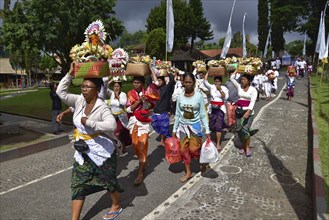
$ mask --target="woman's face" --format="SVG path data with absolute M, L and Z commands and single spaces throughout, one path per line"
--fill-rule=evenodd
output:
M 133 83 L 134 89 L 138 91 L 141 91 L 143 87 L 143 83 L 142 82 L 138 80 L 134 80 Z
M 249 85 L 250 87 L 250 81 L 245 77 L 241 77 L 241 83 L 242 87 L 245 87 Z
M 120 84 L 116 83 L 114 83 L 113 87 L 113 91 L 121 91 L 121 87 Z
M 214 79 L 214 83 L 217 89 L 220 87 L 221 87 L 222 83 L 219 79 L 216 79 L 215 81 Z
M 195 83 L 191 77 L 187 76 L 183 79 L 183 84 L 185 88 L 186 91 L 190 91 L 194 90 L 195 84 Z
M 86 101 L 91 100 L 98 96 L 98 90 L 95 84 L 92 82 L 88 80 L 84 80 L 81 86 L 81 90 L 82 94 L 84 97 Z

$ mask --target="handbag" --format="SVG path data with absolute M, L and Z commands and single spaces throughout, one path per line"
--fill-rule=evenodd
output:
M 199 162 L 202 163 L 213 163 L 217 161 L 218 157 L 218 151 L 214 143 L 209 139 L 207 139 L 202 145 L 201 150 Z
M 79 139 L 79 140 L 74 142 L 74 146 L 75 150 L 76 150 L 81 153 L 85 153 L 88 149 L 89 151 L 89 147 L 88 145 L 83 139 Z

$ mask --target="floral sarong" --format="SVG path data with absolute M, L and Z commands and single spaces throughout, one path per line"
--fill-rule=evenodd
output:
M 163 135 L 167 138 L 171 137 L 169 130 L 170 120 L 169 115 L 166 111 L 165 113 L 157 114 L 159 113 L 154 113 L 152 116 L 152 120 L 151 124 L 154 129 L 158 134 Z
M 212 108 L 212 111 L 210 115 L 210 120 L 209 127 L 211 131 L 216 132 L 221 132 L 225 125 L 224 122 L 224 116 L 225 116 L 224 112 L 220 109 Z

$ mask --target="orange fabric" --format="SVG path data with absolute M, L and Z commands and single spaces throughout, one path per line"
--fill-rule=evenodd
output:
M 202 137 L 197 136 L 192 133 L 189 139 L 187 136 L 182 140 L 180 144 L 181 144 L 180 152 L 183 160 L 184 162 L 184 164 L 190 164 L 191 162 L 192 157 L 197 160 L 199 160 L 201 147 L 202 145 Z
M 227 113 L 227 118 L 228 126 L 231 126 L 235 124 L 236 122 L 236 116 L 235 111 L 237 107 L 231 103 L 227 103 L 226 105 Z
M 138 126 L 136 125 L 135 124 L 131 135 L 132 143 L 133 148 L 135 153 L 139 160 L 139 162 L 146 162 L 147 158 L 148 146 L 148 133 L 142 134 L 139 138 L 138 135 Z

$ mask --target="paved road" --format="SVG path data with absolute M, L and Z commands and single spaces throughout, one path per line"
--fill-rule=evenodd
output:
M 1 219 L 69 219 L 70 213 L 70 181 L 73 150 L 70 144 L 21 158 L 1 163 L 0 168 L 0 201 Z M 160 205 L 182 187 L 187 186 L 191 183 L 183 184 L 179 182 L 179 178 L 184 170 L 183 164 L 168 165 L 164 158 L 164 148 L 157 147 L 158 143 L 155 133 L 150 137 L 149 158 L 150 165 L 146 170 L 146 176 L 143 184 L 137 188 L 133 184 L 136 174 L 137 159 L 129 147 L 129 154 L 120 158 L 118 166 L 119 181 L 126 190 L 122 195 L 122 204 L 125 211 L 120 215 L 120 219 L 141 219 Z M 87 197 L 82 214 L 83 219 L 100 219 L 110 204 L 106 192 L 101 192 Z M 218 164 L 226 165 L 232 163 L 238 163 L 236 167 L 248 167 L 248 172 L 243 172 L 244 175 L 254 176 L 257 181 L 268 168 L 262 170 L 262 165 L 271 163 L 256 159 L 252 165 L 248 166 L 249 161 L 239 160 L 239 156 L 230 148 L 226 148 L 231 149 L 222 153 L 225 157 Z M 204 181 L 213 180 L 213 184 L 224 183 L 228 181 L 219 170 L 224 168 L 219 167 L 208 173 L 212 178 L 201 178 L 200 185 Z M 261 134 L 271 141 L 275 142 L 265 131 L 273 129 L 277 132 L 282 128 L 283 121 L 277 120 L 274 127 L 267 126 L 270 122 L 260 120 L 265 128 Z M 266 186 L 262 181 L 255 185 L 250 179 L 247 185 L 252 185 L 255 190 L 270 187 L 275 182 L 267 182 Z M 256 104 L 256 114 L 267 102 L 262 100 Z M 229 184 L 221 190 L 228 195 L 233 193 Z M 254 158 L 258 158 L 257 154 L 271 154 L 257 148 Z M 232 135 L 227 133 L 224 138 L 223 146 L 228 142 Z M 192 169 L 196 174 L 199 170 L 197 163 L 192 163 Z M 154 219 L 170 219 L 165 214 L 161 213 L 161 216 Z M 285 82 L 282 76 L 279 81 L 280 90 Z M 237 201 L 247 201 L 246 197 L 236 197 Z M 278 163 L 282 160 L 274 157 L 270 160 Z M 298 177 L 301 182 L 304 180 L 301 173 Z M 267 196 L 263 195 L 259 201 L 263 201 Z M 267 117 L 271 118 L 272 113 L 268 112 Z M 268 204 L 272 204 L 272 200 L 267 200 Z M 224 209 L 231 213 L 233 209 Z M 192 214 L 188 219 L 195 219 Z M 229 183 L 234 185 L 238 180 Z M 225 169 L 233 169 L 233 173 L 235 168 L 229 167 Z M 299 116 L 298 120 L 306 119 Z M 261 138 L 256 144 L 262 143 Z M 225 198 L 220 204 L 226 203 Z M 252 197 L 256 199 L 256 193 Z M 282 110 L 276 108 L 277 112 Z M 207 195 L 203 193 L 200 197 Z M 276 207 L 281 207 L 279 203 Z M 227 204 L 227 208 L 232 207 Z M 249 211 L 244 209 L 244 213 Z M 189 193 L 183 195 L 189 196 Z M 219 201 L 213 201 L 214 204 Z M 302 83 L 306 83 L 305 79 Z M 272 151 L 276 149 L 268 149 Z

